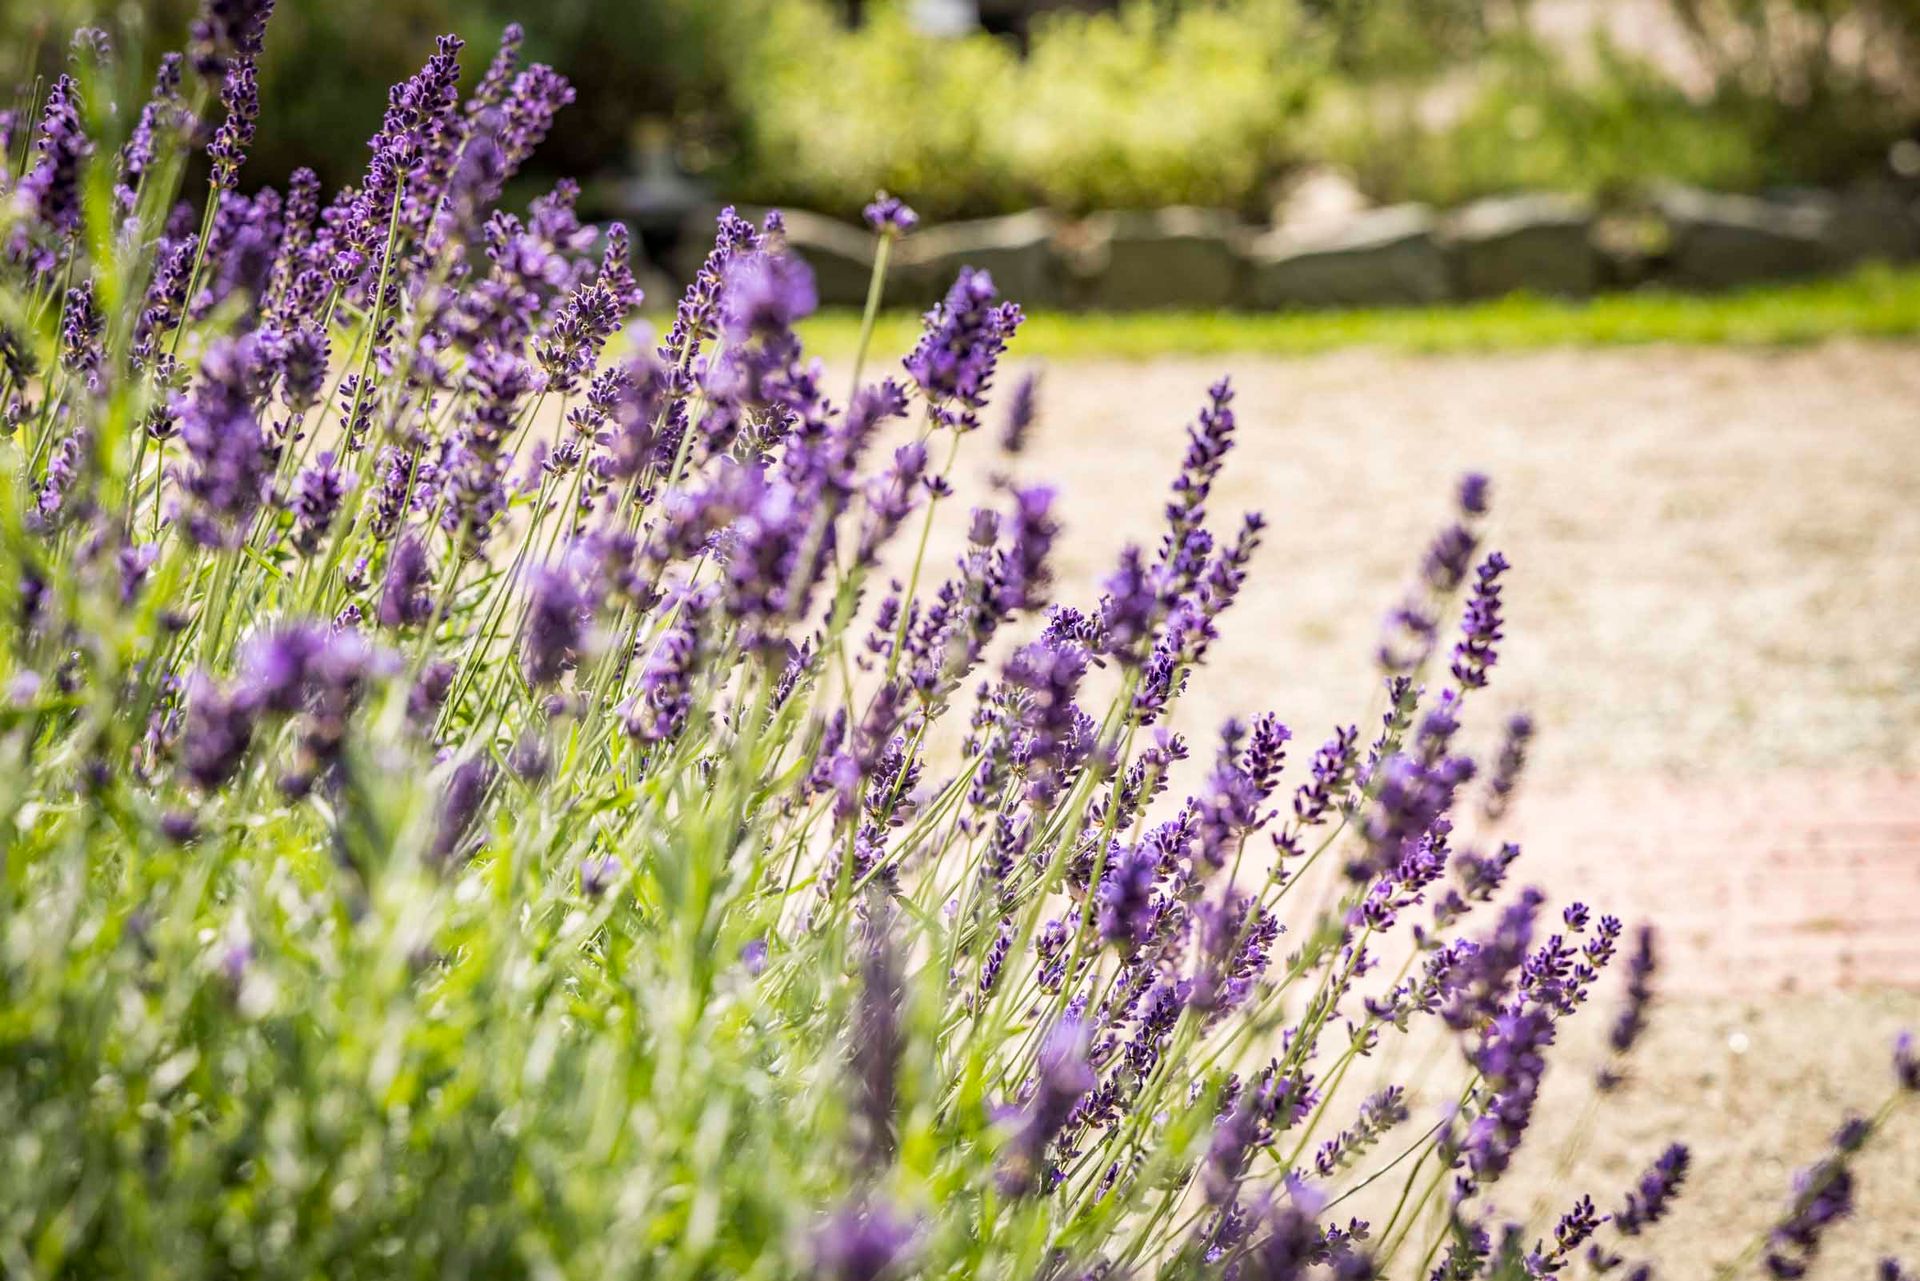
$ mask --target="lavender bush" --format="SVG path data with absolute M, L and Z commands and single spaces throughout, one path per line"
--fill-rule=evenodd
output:
M 1504 558 L 1483 546 L 1490 486 L 1470 475 L 1383 634 L 1378 706 L 1307 751 L 1267 712 L 1191 744 L 1169 724 L 1249 574 L 1263 522 L 1222 520 L 1209 500 L 1237 430 L 1231 387 L 1209 389 L 1168 492 L 1158 546 L 1122 548 L 1097 600 L 1053 602 L 1054 491 L 1009 482 L 965 520 L 965 551 L 944 567 L 926 552 L 962 443 L 988 425 L 1014 450 L 1036 426 L 1035 386 L 992 408 L 997 366 L 1023 319 L 983 272 L 962 272 L 902 367 L 836 394 L 794 336 L 815 295 L 779 226 L 722 215 L 714 248 L 659 341 L 639 341 L 626 236 L 581 225 L 564 184 L 515 217 L 495 203 L 571 95 L 554 70 L 519 64 L 514 30 L 465 99 L 454 37 L 393 93 L 361 182 L 328 198 L 302 173 L 283 192 L 242 190 L 267 0 L 211 0 L 141 108 L 107 35 L 81 32 L 68 75 L 0 122 L 1 589 L 9 612 L 0 777 L 0 1264 L 13 1276 L 1236 1277 L 1649 1275 L 1642 1237 L 1682 1190 L 1688 1149 L 1654 1152 L 1637 1186 L 1575 1195 L 1534 1223 L 1500 1216 L 1494 1194 L 1533 1122 L 1549 1048 L 1620 950 L 1629 956 L 1600 1087 L 1618 1082 L 1653 1001 L 1654 936 L 1509 883 L 1518 849 L 1497 839 L 1533 725 L 1484 709 L 1504 730 L 1485 770 L 1461 745 L 1500 658 Z M 1888 1104 L 1845 1126 L 1744 1262 L 1797 1277 L 1852 1200 L 1854 1156 L 1920 1083 L 1904 1040 Z M 1361 1093 L 1355 1063 L 1424 1030 L 1458 1045 L 1451 1070 Z M 883 198 L 868 213 L 883 248 L 914 228 L 910 209 Z M 179 198 L 196 150 L 212 184 L 199 206 Z

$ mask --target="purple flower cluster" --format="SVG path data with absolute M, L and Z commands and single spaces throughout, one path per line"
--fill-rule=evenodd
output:
M 1002 1190 L 1011 1196 L 1040 1191 L 1046 1176 L 1046 1156 L 1049 1145 L 1066 1125 L 1083 1097 L 1098 1083 L 1087 1057 L 1087 1031 L 1080 1022 L 1069 1019 L 1050 1029 L 1040 1050 L 1034 1076 L 1026 1091 L 1026 1097 L 1013 1116 L 1011 1133 L 1001 1155 L 999 1178 Z
M 913 230 L 918 224 L 918 215 L 903 200 L 882 191 L 864 208 L 863 215 L 866 225 L 876 233 L 885 236 L 901 236 Z
M 1608 1036 L 1613 1054 L 1622 1056 L 1630 1052 L 1646 1028 L 1653 995 L 1652 977 L 1656 969 L 1655 932 L 1651 925 L 1642 925 L 1636 932 L 1633 952 L 1628 960 L 1626 999 Z M 1619 1083 L 1618 1074 L 1611 1069 L 1601 1072 L 1598 1083 L 1602 1090 L 1614 1089 Z
M 244 764 L 259 722 L 265 717 L 292 717 L 298 722 L 298 741 L 293 766 L 279 781 L 283 791 L 301 796 L 339 762 L 352 715 L 371 683 L 392 675 L 397 668 L 392 656 L 351 631 L 330 631 L 307 624 L 257 634 L 241 648 L 237 677 L 225 684 L 197 675 L 189 694 L 180 750 L 183 767 L 198 787 L 210 791 L 227 784 Z
M 264 499 L 276 460 L 256 413 L 270 371 L 265 362 L 266 349 L 260 339 L 250 335 L 216 341 L 201 360 L 199 378 L 190 393 L 175 405 L 190 463 L 182 485 L 196 508 L 186 527 L 199 542 L 212 546 L 233 546 L 247 535 L 252 517 Z
M 1794 1194 L 1787 1211 L 1770 1230 L 1764 1262 L 1770 1274 L 1781 1281 L 1796 1281 L 1807 1274 L 1824 1235 L 1834 1224 L 1850 1216 L 1855 1208 L 1856 1182 L 1851 1163 L 1873 1134 L 1873 1123 L 1858 1117 L 1847 1120 L 1834 1135 L 1831 1152 L 1816 1164 L 1795 1173 Z
M 13 189 L 13 199 L 26 210 L 27 220 L 16 229 L 7 249 L 10 257 L 33 272 L 49 271 L 55 260 L 52 250 L 44 248 L 44 239 L 72 236 L 81 224 L 79 180 L 81 164 L 94 150 L 83 129 L 78 84 L 71 76 L 62 75 L 50 86 L 34 143 L 32 162 Z M 43 238 L 38 248 L 33 237 L 36 230 Z
M 1690 1165 L 1690 1150 L 1680 1143 L 1669 1146 L 1641 1178 L 1635 1190 L 1629 1193 L 1622 1208 L 1612 1216 L 1613 1225 L 1623 1235 L 1636 1236 L 1663 1218 L 1684 1181 Z
M 1008 407 L 1004 417 L 1000 442 L 1002 449 L 1010 455 L 1018 455 L 1024 452 L 1038 412 L 1037 404 L 1040 381 L 1039 372 L 1029 372 L 1015 385 L 1008 402 Z
M 205 0 L 190 30 L 190 54 L 196 71 L 209 78 L 220 76 L 231 58 L 256 58 L 262 51 L 266 28 L 274 8 L 274 0 Z
M 979 426 L 979 412 L 985 405 L 1001 355 L 1024 317 L 1016 303 L 1002 303 L 989 273 L 963 268 L 943 301 L 927 314 L 924 331 L 915 349 L 905 358 L 906 371 L 927 401 L 935 420 L 958 431 L 969 431 Z

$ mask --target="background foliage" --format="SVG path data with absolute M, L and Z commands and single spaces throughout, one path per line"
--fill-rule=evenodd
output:
M 359 166 L 387 84 L 406 74 L 437 31 L 454 30 L 485 44 L 512 18 L 526 16 L 529 56 L 566 68 L 581 91 L 573 120 L 553 140 L 542 171 L 585 176 L 625 168 L 643 125 L 666 125 L 680 163 L 728 197 L 854 214 L 858 193 L 878 187 L 910 192 L 931 216 L 971 216 L 1042 205 L 1068 212 L 1193 202 L 1264 215 L 1284 178 L 1303 163 L 1337 164 L 1373 199 L 1450 203 L 1493 192 L 1543 187 L 1622 196 L 1664 180 L 1735 189 L 1844 181 L 1883 169 L 1888 148 L 1920 125 L 1920 0 L 1661 0 L 1660 14 L 1678 35 L 1685 75 L 1595 35 L 1591 49 L 1538 37 L 1525 0 L 1125 0 L 1113 13 L 1047 12 L 1034 17 L 1026 45 L 988 34 L 933 40 L 911 29 L 901 0 L 870 2 L 857 29 L 827 0 L 557 0 L 534 15 L 516 15 L 504 0 L 281 0 L 281 37 L 262 69 L 268 127 L 258 141 L 252 179 L 278 181 L 300 164 L 342 182 Z M 29 47 L 50 70 L 63 32 L 84 14 L 112 8 L 89 0 L 50 0 L 0 13 L 0 76 L 19 77 Z M 124 9 L 153 29 L 178 30 L 186 0 L 140 0 Z

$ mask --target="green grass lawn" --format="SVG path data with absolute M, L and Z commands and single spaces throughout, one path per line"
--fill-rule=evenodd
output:
M 1660 343 L 1770 345 L 1808 342 L 1835 336 L 1905 337 L 1920 334 L 1920 269 L 1875 266 L 1841 277 L 1704 296 L 1642 291 L 1576 301 L 1520 296 L 1484 303 L 1417 308 L 1275 313 L 1211 312 L 1074 313 L 1044 312 L 1030 316 L 1017 341 L 1021 356 L 1139 358 L 1231 352 L 1298 356 L 1352 345 L 1435 353 L 1558 346 Z M 860 313 L 835 309 L 815 317 L 802 327 L 809 350 L 832 357 L 850 355 L 858 341 Z M 871 349 L 877 353 L 901 352 L 911 345 L 920 321 L 910 312 L 888 312 L 879 318 Z

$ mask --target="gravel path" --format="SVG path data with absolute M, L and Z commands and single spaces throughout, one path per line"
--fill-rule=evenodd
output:
M 1469 466 L 1489 471 L 1497 486 L 1492 541 L 1515 563 L 1507 593 L 1509 638 L 1491 701 L 1531 708 L 1540 722 L 1535 781 L 1589 780 L 1596 771 L 1743 775 L 1756 770 L 1920 771 L 1920 350 L 1904 345 L 1839 343 L 1811 349 L 1567 351 L 1476 357 L 1401 357 L 1357 351 L 1307 360 L 1065 364 L 1049 372 L 1038 440 L 1018 472 L 1060 482 L 1066 518 L 1063 598 L 1088 594 L 1123 538 L 1151 539 L 1160 496 L 1185 444 L 1181 430 L 1218 374 L 1233 371 L 1242 443 L 1215 493 L 1218 514 L 1258 507 L 1273 525 L 1248 589 L 1184 718 L 1191 731 L 1238 709 L 1273 707 L 1307 739 L 1366 705 L 1377 624 L 1446 508 L 1453 476 Z

